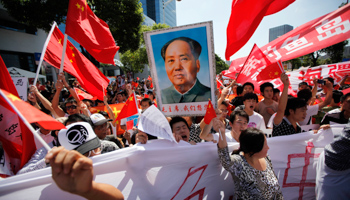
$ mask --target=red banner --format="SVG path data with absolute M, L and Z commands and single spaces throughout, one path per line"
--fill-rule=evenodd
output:
M 269 58 L 273 62 L 280 60 L 285 61 L 305 55 L 315 51 L 335 44 L 343 41 L 349 38 L 350 28 L 350 3 L 330 13 L 313 20 L 293 30 L 262 47 L 261 49 Z M 239 58 L 232 61 L 229 71 L 236 72 L 240 65 L 244 64 L 245 58 Z M 225 76 L 229 76 L 227 73 Z

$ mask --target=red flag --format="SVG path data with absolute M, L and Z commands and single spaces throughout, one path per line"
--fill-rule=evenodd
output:
M 85 0 L 70 0 L 68 10 L 66 22 L 66 33 L 85 48 L 94 58 L 100 62 L 115 65 L 114 61 L 114 57 L 119 48 L 116 44 L 107 24 L 102 20 L 95 15 L 87 4 Z
M 0 88 L 5 90 L 9 92 L 10 92 L 18 97 L 19 97 L 17 90 L 8 71 L 7 67 L 6 67 L 4 62 L 3 61 L 2 57 L 0 55 L 0 72 L 1 70 L 0 79 Z
M 263 69 L 267 66 L 271 65 L 270 61 L 266 56 L 258 47 L 255 43 L 248 57 L 237 78 L 237 82 L 242 83 L 244 83 L 251 80 L 256 82 L 257 81 L 257 77 L 261 71 Z
M 279 78 L 284 71 L 283 66 L 281 60 L 278 60 L 280 61 L 271 64 L 267 66 L 263 69 L 262 69 L 260 73 L 257 77 L 257 81 L 268 80 L 272 79 Z
M 220 82 L 217 78 L 216 80 L 217 84 L 217 88 L 219 91 L 221 95 L 222 91 L 221 87 L 225 87 L 224 86 L 221 82 L 221 80 Z
M 137 100 L 134 93 L 131 95 L 130 95 L 126 102 L 121 111 L 116 119 L 117 120 L 118 120 L 129 117 L 138 113 Z
M 126 126 L 127 130 L 131 130 L 132 129 L 134 125 L 134 121 L 132 120 L 130 120 L 126 122 Z
M 74 87 L 74 89 L 80 101 L 81 100 L 86 99 L 95 100 L 98 98 L 94 97 L 91 95 L 85 92 L 78 88 Z
M 81 86 L 90 94 L 97 97 L 98 99 L 103 100 L 103 93 L 102 88 L 108 85 L 109 81 L 96 66 L 95 66 L 79 51 L 67 40 L 67 45 L 65 58 L 64 65 L 64 70 L 73 76 L 76 77 Z M 63 48 L 63 39 L 64 37 L 60 30 L 54 25 L 54 27 L 50 33 L 47 40 L 48 45 L 45 53 L 44 60 L 55 67 L 59 69 L 60 67 L 61 59 Z
M 28 129 L 22 122 L 4 98 L 1 95 L 0 100 L 0 126 L 5 128 L 0 133 L 0 140 L 6 153 L 7 161 L 11 166 L 7 167 L 14 173 L 15 173 L 30 159 L 36 148 L 33 135 Z M 65 126 L 48 115 L 35 108 L 29 104 L 23 101 L 13 94 L 1 89 L 1 91 L 14 105 L 21 113 L 29 123 L 37 122 L 44 128 L 50 130 L 56 130 L 60 129 L 65 128 Z M 13 175 L 12 173 L 7 175 Z
M 286 0 L 282 3 L 277 0 L 262 0 L 258 1 L 254 0 L 239 0 L 237 1 L 233 1 L 232 6 L 231 14 L 227 28 L 227 43 L 225 55 L 226 60 L 229 60 L 231 56 L 239 50 L 243 46 L 244 46 L 253 34 L 260 23 L 264 16 L 275 13 L 283 9 L 296 0 Z
M 216 113 L 212 104 L 210 100 L 209 100 L 205 116 L 204 117 L 204 121 L 207 125 L 208 124 L 210 123 L 212 119 L 216 117 Z

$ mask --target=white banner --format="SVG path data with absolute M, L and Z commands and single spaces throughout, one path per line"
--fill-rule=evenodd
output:
M 28 87 L 28 78 L 26 77 L 11 77 L 16 88 L 19 96 L 23 101 L 27 101 L 28 89 L 27 91 Z
M 95 181 L 111 184 L 121 190 L 126 199 L 200 199 L 233 199 L 234 187 L 232 177 L 220 165 L 217 152 L 217 145 L 210 142 L 193 145 L 189 145 L 182 142 L 178 144 L 165 140 L 153 140 L 149 144 L 136 146 L 101 155 L 93 158 L 94 165 Z M 315 199 L 315 179 L 316 173 L 315 169 L 319 154 L 322 152 L 324 146 L 333 140 L 332 130 L 317 134 L 309 132 L 288 136 L 283 136 L 267 139 L 270 147 L 269 152 L 274 168 L 279 180 L 285 199 L 298 199 L 300 195 L 305 199 Z M 0 181 L 0 191 L 1 199 L 83 199 L 77 196 L 61 191 L 51 179 L 51 167 L 25 174 L 12 177 Z M 229 144 L 230 151 L 239 144 Z

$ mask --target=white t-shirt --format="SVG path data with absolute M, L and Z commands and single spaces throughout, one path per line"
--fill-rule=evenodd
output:
M 270 118 L 270 119 L 267 125 L 268 128 L 273 128 L 273 121 L 276 115 L 276 113 L 274 113 Z
M 305 125 L 312 124 L 312 120 L 309 119 L 314 115 L 318 115 L 317 114 L 319 110 L 319 106 L 317 103 L 316 105 L 308 106 L 307 105 L 307 109 L 306 113 L 307 111 L 306 117 L 303 121 L 299 122 L 299 125 Z M 310 123 L 307 122 L 311 121 L 310 122 Z
M 232 131 L 227 130 L 225 133 L 227 143 L 228 142 L 238 142 L 232 137 L 231 132 Z M 219 133 L 215 133 L 214 135 L 213 133 L 213 139 L 217 141 L 219 141 L 219 136 L 220 138 Z
M 52 133 L 49 133 L 45 135 L 41 133 L 40 129 L 36 130 L 36 131 L 47 144 L 52 142 L 54 138 L 51 134 Z M 36 148 L 37 149 L 39 149 L 43 147 L 43 146 L 39 140 L 34 137 Z
M 264 123 L 264 118 L 258 113 L 254 111 L 253 110 L 253 115 L 249 116 L 249 120 L 248 127 L 252 127 L 257 128 L 261 130 L 262 130 L 266 129 L 265 122 Z

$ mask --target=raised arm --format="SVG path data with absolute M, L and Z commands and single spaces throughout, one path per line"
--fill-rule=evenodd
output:
M 324 101 L 318 104 L 319 106 L 319 110 L 320 110 L 324 107 L 331 103 L 332 99 L 333 91 L 333 86 L 331 82 L 327 80 L 325 83 L 326 83 L 327 91 L 327 93 Z
M 230 90 L 231 87 L 232 89 L 232 87 L 236 82 L 236 80 L 235 80 L 231 82 L 230 85 L 224 88 L 223 88 L 220 98 L 219 98 L 217 103 L 218 103 L 217 105 L 219 106 L 225 99 L 228 94 L 229 94 Z
M 88 158 L 73 150 L 71 152 L 63 148 L 65 147 L 54 147 L 45 157 L 47 163 L 50 163 L 52 170 L 52 177 L 55 182 L 60 189 L 67 192 L 81 196 L 87 199 L 97 199 L 95 200 L 104 199 L 113 199 L 120 200 L 124 199 L 123 195 L 120 190 L 111 185 L 102 183 L 98 183 L 93 180 L 93 169 L 92 160 Z
M 200 138 L 207 141 L 212 141 L 214 139 L 212 134 L 210 134 L 211 129 L 213 125 L 213 122 L 214 118 L 209 124 L 205 124 L 204 119 L 204 117 L 200 123 L 201 132 L 200 134 Z
M 116 119 L 114 114 L 112 110 L 107 101 L 107 99 L 108 99 L 106 95 L 105 94 L 104 99 L 103 101 L 107 109 L 109 115 L 112 120 L 113 120 L 112 123 L 113 126 L 116 127 L 116 124 L 115 119 Z
M 58 106 L 59 102 L 60 91 L 61 92 L 63 88 L 63 83 L 59 80 L 57 80 L 56 87 L 56 91 L 54 96 L 52 100 L 52 107 L 56 114 L 60 117 L 64 117 L 65 116 L 65 112 Z
M 56 113 L 52 107 L 52 103 L 47 99 L 38 91 L 36 86 L 32 85 L 30 88 L 30 91 L 34 93 L 39 100 L 46 109 L 49 110 L 54 117 L 57 118 L 59 117 Z
M 274 119 L 274 124 L 277 125 L 281 123 L 284 116 L 284 114 L 286 107 L 288 99 L 288 94 L 289 80 L 288 75 L 287 75 L 284 73 L 282 73 L 280 78 L 284 85 L 282 93 L 279 101 L 278 108 L 276 115 Z
M 64 72 L 63 72 L 59 74 L 58 77 L 59 80 L 62 80 L 63 85 L 67 88 L 70 93 L 74 98 L 76 101 L 79 106 L 80 104 L 80 100 L 77 95 L 73 87 L 72 89 L 66 81 L 64 74 Z

